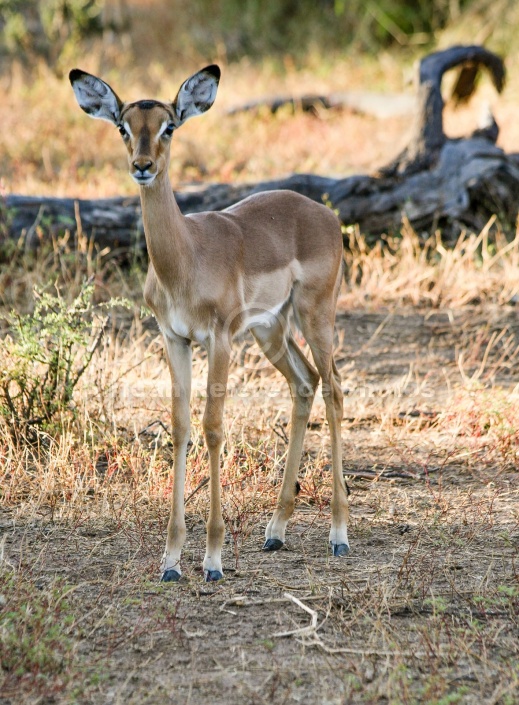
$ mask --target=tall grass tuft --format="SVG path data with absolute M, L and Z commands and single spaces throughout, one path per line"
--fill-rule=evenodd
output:
M 504 304 L 516 304 L 519 297 L 519 240 L 517 236 L 510 242 L 498 231 L 494 238 L 490 240 L 489 231 L 495 221 L 494 216 L 478 235 L 463 233 L 452 248 L 446 248 L 442 242 L 439 230 L 424 242 L 408 223 L 404 224 L 401 235 L 387 237 L 371 248 L 367 244 L 366 240 L 355 227 L 348 229 L 349 246 L 345 253 L 350 289 L 347 295 L 347 301 L 356 305 L 385 305 L 389 304 L 456 308 L 471 304 L 489 303 Z

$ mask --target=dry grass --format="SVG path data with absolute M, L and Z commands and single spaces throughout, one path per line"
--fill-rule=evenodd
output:
M 275 502 L 287 447 L 289 400 L 283 381 L 263 360 L 247 338 L 237 346 L 231 372 L 222 473 L 224 512 L 228 538 L 223 557 L 227 580 L 215 588 L 203 585 L 199 569 L 208 504 L 206 456 L 200 422 L 204 399 L 205 353 L 198 349 L 194 363 L 193 428 L 186 493 L 189 535 L 184 556 L 184 581 L 170 591 L 156 583 L 170 496 L 169 380 L 160 340 L 150 317 L 139 318 L 141 268 L 123 271 L 109 258 L 70 257 L 64 244 L 37 259 L 21 253 L 4 275 L 4 306 L 27 306 L 32 282 L 58 280 L 74 291 L 87 271 L 96 277 L 99 299 L 124 294 L 135 300 L 135 312 L 119 317 L 81 382 L 75 418 L 65 415 L 62 432 L 53 438 L 42 436 L 40 446 L 18 446 L 4 429 L 0 438 L 3 543 L 2 604 L 3 692 L 10 703 L 37 703 L 42 696 L 58 703 L 154 703 L 168 695 L 174 682 L 178 697 L 198 703 L 210 696 L 218 703 L 296 702 L 304 692 L 317 702 L 444 703 L 513 704 L 518 693 L 517 652 L 517 540 L 518 392 L 514 385 L 519 333 L 513 309 L 500 304 L 517 268 L 515 248 L 502 251 L 493 264 L 481 254 L 485 236 L 452 253 L 438 252 L 427 261 L 409 231 L 399 247 L 368 251 L 357 234 L 349 265 L 362 268 L 362 277 L 345 292 L 338 320 L 337 358 L 346 390 L 344 432 L 345 466 L 352 492 L 352 557 L 340 563 L 327 558 L 325 540 L 330 498 L 329 448 L 322 399 L 316 399 L 300 473 L 301 491 L 286 551 L 269 557 L 259 553 L 263 528 Z M 308 615 L 283 594 L 297 597 L 318 616 L 316 628 L 297 631 L 308 624 Z M 467 290 L 477 292 L 478 306 L 467 307 Z M 427 283 L 443 281 L 441 297 Z M 295 631 L 294 635 L 281 638 L 276 633 Z M 29 635 L 39 635 L 36 650 Z
M 407 222 L 398 237 L 389 237 L 370 248 L 356 227 L 349 230 L 349 247 L 345 255 L 349 278 L 354 282 L 342 301 L 345 305 L 357 306 L 369 303 L 374 306 L 393 305 L 405 305 L 453 308 L 460 308 L 468 304 L 488 303 L 492 302 L 501 305 L 518 302 L 519 284 L 517 273 L 519 266 L 519 238 L 509 241 L 498 233 L 493 242 L 489 242 L 488 232 L 495 221 L 494 216 L 483 231 L 477 235 L 463 234 L 452 248 L 447 248 L 442 244 L 440 231 L 423 241 Z
M 140 316 L 144 267 L 139 260 L 123 268 L 110 253 L 93 257 L 86 241 L 76 250 L 63 238 L 36 255 L 16 251 L 1 254 L 0 312 L 31 310 L 33 285 L 58 286 L 73 298 L 86 277 L 93 277 L 98 302 L 122 295 L 136 303 L 133 312 L 118 314 L 78 389 L 75 414 L 64 413 L 61 432 L 52 437 L 41 434 L 39 447 L 20 444 L 0 425 L 1 550 L 0 555 L 0 698 L 6 705 L 187 702 L 243 703 L 330 703 L 513 705 L 519 698 L 517 556 L 519 523 L 517 485 L 519 413 L 517 375 L 519 336 L 516 308 L 519 286 L 518 241 L 489 243 L 486 232 L 461 239 L 453 250 L 444 250 L 437 235 L 425 242 L 407 226 L 400 236 L 370 250 L 355 230 L 346 253 L 350 281 L 342 292 L 337 323 L 337 358 L 346 394 L 343 428 L 345 467 L 351 489 L 351 557 L 338 563 L 325 553 L 330 494 L 328 435 L 321 398 L 314 405 L 300 472 L 301 491 L 286 550 L 272 556 L 259 552 L 265 524 L 275 503 L 286 452 L 290 404 L 283 380 L 264 363 L 249 339 L 238 343 L 231 371 L 222 477 L 227 539 L 224 552 L 225 582 L 206 587 L 200 569 L 208 504 L 206 455 L 201 429 L 206 367 L 204 351 L 195 350 L 193 424 L 186 491 L 189 530 L 182 583 L 168 588 L 156 583 L 170 496 L 169 377 L 158 332 L 150 315 Z M 258 180 L 296 171 L 343 174 L 373 169 L 390 159 L 406 141 L 407 118 L 381 122 L 345 112 L 222 117 L 226 109 L 262 94 L 318 92 L 365 87 L 401 90 L 407 70 L 387 54 L 370 61 L 337 56 L 324 60 L 310 53 L 304 67 L 275 63 L 226 65 L 217 105 L 204 119 L 186 124 L 174 145 L 172 182 Z M 4 191 L 94 197 L 133 193 L 120 140 L 107 124 L 87 124 L 67 85 L 42 66 L 30 81 L 15 69 L 4 76 L 0 157 Z M 118 47 L 96 47 L 87 55 L 70 56 L 71 61 L 103 75 L 117 88 L 128 85 L 127 98 L 172 95 L 185 75 L 213 57 L 173 54 L 170 62 L 130 66 Z M 505 97 L 496 108 L 506 148 L 517 140 L 515 105 Z M 469 131 L 474 116 L 467 111 L 460 117 L 447 116 L 449 130 Z M 305 628 L 311 619 L 293 599 L 294 595 L 318 615 L 315 627 L 283 638 L 275 634 Z

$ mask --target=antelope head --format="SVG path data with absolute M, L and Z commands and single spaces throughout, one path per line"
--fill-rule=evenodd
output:
M 139 185 L 150 186 L 157 176 L 168 170 L 171 141 L 174 131 L 188 119 L 206 112 L 215 100 L 221 71 L 217 65 L 210 65 L 187 79 L 181 86 L 174 101 L 170 103 L 156 100 L 141 100 L 129 103 L 124 103 L 107 83 L 95 76 L 78 69 L 73 69 L 69 76 L 79 106 L 92 117 L 109 121 L 117 127 L 124 141 L 128 153 L 129 173 Z

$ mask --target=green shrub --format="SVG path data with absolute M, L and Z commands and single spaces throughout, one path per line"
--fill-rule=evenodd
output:
M 77 384 L 91 362 L 101 340 L 108 316 L 101 316 L 100 312 L 118 305 L 130 305 L 121 300 L 112 299 L 109 303 L 95 306 L 92 299 L 94 287 L 86 282 L 73 302 L 67 303 L 58 290 L 56 295 L 35 289 L 35 306 L 32 314 L 22 315 L 12 312 L 7 318 L 9 333 L 0 343 L 0 415 L 8 425 L 11 435 L 19 440 L 34 442 L 37 438 L 39 429 L 52 433 L 59 429 L 64 417 L 73 414 L 75 410 L 73 399 Z
M 0 0 L 0 48 L 3 53 L 20 58 L 26 62 L 37 57 L 42 57 L 51 65 L 55 65 L 66 47 L 87 36 L 101 31 L 102 0 L 43 0 L 36 2 L 29 0 Z

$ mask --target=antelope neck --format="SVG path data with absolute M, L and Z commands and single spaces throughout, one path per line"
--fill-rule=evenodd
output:
M 148 253 L 152 264 L 159 279 L 163 283 L 179 283 L 187 277 L 192 270 L 194 243 L 189 233 L 186 218 L 182 214 L 176 200 L 166 172 L 158 175 L 150 186 L 140 186 L 140 193 L 143 223 Z

